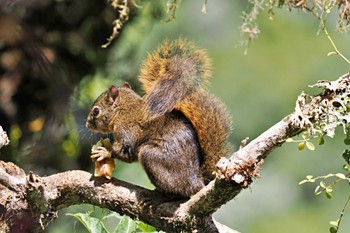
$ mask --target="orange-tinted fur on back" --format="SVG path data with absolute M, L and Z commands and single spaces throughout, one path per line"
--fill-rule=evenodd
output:
M 207 92 L 205 87 L 211 74 L 210 67 L 210 62 L 204 50 L 197 49 L 194 44 L 181 38 L 172 42 L 166 41 L 153 53 L 149 54 L 141 68 L 139 79 L 146 94 L 142 97 L 139 96 L 127 86 L 123 87 L 116 87 L 112 86 L 95 101 L 88 118 L 87 127 L 93 130 L 105 133 L 113 133 L 115 137 L 111 153 L 113 157 L 129 162 L 139 160 L 143 166 L 153 184 L 162 192 L 186 196 L 192 195 L 200 190 L 208 180 L 212 179 L 216 164 L 221 157 L 226 155 L 228 148 L 226 142 L 231 128 L 231 120 L 224 105 L 215 97 Z M 105 156 L 106 152 L 101 152 L 101 156 Z

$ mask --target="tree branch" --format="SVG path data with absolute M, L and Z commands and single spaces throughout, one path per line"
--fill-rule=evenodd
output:
M 314 123 L 323 118 L 318 114 L 334 114 L 330 112 L 321 112 L 326 110 L 336 111 L 342 121 L 343 114 L 337 106 L 342 106 L 337 96 L 349 93 L 350 79 L 350 74 L 346 74 L 334 82 L 321 82 L 316 86 L 325 88 L 320 95 L 312 97 L 307 96 L 310 100 L 306 102 L 306 95 L 302 94 L 297 101 L 296 110 L 269 129 L 247 145 L 237 151 L 229 158 L 222 158 L 217 165 L 217 178 L 188 200 L 181 200 L 166 196 L 156 191 L 151 191 L 113 178 L 111 181 L 101 178 L 94 177 L 89 173 L 82 171 L 69 171 L 45 177 L 39 177 L 32 173 L 26 176 L 23 171 L 11 163 L 0 162 L 0 228 L 5 219 L 11 232 L 20 223 L 43 229 L 47 223 L 56 217 L 55 211 L 77 204 L 87 203 L 128 215 L 133 218 L 141 220 L 158 228 L 170 232 L 190 232 L 194 231 L 203 232 L 236 232 L 216 222 L 211 216 L 219 207 L 233 198 L 250 184 L 254 179 L 259 178 L 259 170 L 264 160 L 272 150 L 280 146 L 290 137 L 294 136 L 307 129 L 311 132 L 321 130 Z M 28 218 L 28 221 L 16 221 L 19 213 Z M 339 102 L 335 105 L 332 99 Z M 324 104 L 329 104 L 325 108 Z
M 195 213 L 199 212 L 205 216 L 213 213 L 224 204 L 232 199 L 237 195 L 252 182 L 253 178 L 258 178 L 259 165 L 261 164 L 262 159 L 266 158 L 273 149 L 283 144 L 287 138 L 292 137 L 300 133 L 303 129 L 297 126 L 293 125 L 292 120 L 294 116 L 294 113 L 283 119 L 250 143 L 232 155 L 229 159 L 223 157 L 218 163 L 217 168 L 218 178 L 210 182 L 210 183 L 183 205 L 179 211 L 184 212 Z
M 16 211 L 17 215 L 21 212 L 25 213 L 34 211 L 39 213 L 36 218 L 31 220 L 41 224 L 50 222 L 56 216 L 53 212 L 72 205 L 87 203 L 109 209 L 119 213 L 128 215 L 133 218 L 141 220 L 158 228 L 170 232 L 191 231 L 196 228 L 201 232 L 237 232 L 232 230 L 228 231 L 226 226 L 214 221 L 211 216 L 201 217 L 186 215 L 175 215 L 176 211 L 184 200 L 174 200 L 156 191 L 152 191 L 115 179 L 108 181 L 104 178 L 93 177 L 90 173 L 83 171 L 68 171 L 45 177 L 40 177 L 30 173 L 27 177 L 27 187 L 36 187 L 36 191 L 32 190 L 24 194 L 20 200 L 16 200 L 17 203 L 24 203 L 16 207 L 11 205 L 9 210 L 7 199 L 0 199 L 0 206 L 5 207 L 6 211 L 0 211 L 1 218 L 4 219 L 3 215 L 8 211 Z M 2 196 L 9 196 L 16 193 L 8 190 L 7 194 L 2 193 Z M 10 165 L 2 162 L 0 168 Z M 46 216 L 44 221 L 41 216 Z

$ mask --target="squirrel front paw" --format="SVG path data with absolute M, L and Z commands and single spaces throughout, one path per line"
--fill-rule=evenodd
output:
M 107 138 L 103 139 L 101 139 L 92 147 L 91 152 L 91 158 L 96 161 L 100 162 L 105 159 L 113 157 L 112 156 L 111 152 L 112 150 L 112 145 L 109 139 Z
M 112 155 L 111 151 L 107 150 L 105 147 L 99 146 L 96 148 L 92 147 L 91 153 L 92 155 L 90 157 L 95 160 L 99 162 L 100 162 L 105 159 L 111 158 L 112 156 Z
M 94 160 L 95 164 L 95 169 L 94 176 L 99 177 L 103 176 L 110 180 L 112 178 L 112 174 L 115 167 L 114 160 L 112 157 L 112 146 L 109 139 L 107 138 L 105 139 L 101 139 L 92 147 L 91 151 L 91 155 L 90 157 Z

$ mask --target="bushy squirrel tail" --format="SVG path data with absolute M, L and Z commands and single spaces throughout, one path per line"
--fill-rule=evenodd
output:
M 155 52 L 149 54 L 142 66 L 139 78 L 143 86 L 145 92 L 146 112 L 148 119 L 153 119 L 175 109 L 182 112 L 190 121 L 194 127 L 196 131 L 203 156 L 202 170 L 205 178 L 211 179 L 216 164 L 221 157 L 226 155 L 228 151 L 227 142 L 231 127 L 231 119 L 226 108 L 216 97 L 209 94 L 205 89 L 206 84 L 211 76 L 211 63 L 205 51 L 197 48 L 192 42 L 180 38 L 172 42 L 168 41 L 163 42 Z

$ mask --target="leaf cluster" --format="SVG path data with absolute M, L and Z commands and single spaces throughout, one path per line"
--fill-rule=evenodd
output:
M 126 215 L 122 216 L 114 212 L 112 212 L 100 218 L 93 217 L 91 216 L 92 212 L 85 213 L 81 213 L 71 214 L 72 213 L 66 214 L 74 217 L 81 222 L 90 233 L 98 232 L 103 233 L 124 233 L 147 232 L 163 232 L 161 231 L 157 231 L 156 228 L 140 221 L 135 221 Z M 109 218 L 115 218 L 118 223 L 113 231 L 108 231 L 103 221 Z
M 322 176 L 315 177 L 311 175 L 307 175 L 305 179 L 299 182 L 299 185 L 306 183 L 314 183 L 318 180 L 320 180 L 314 191 L 315 195 L 319 195 L 323 193 L 325 194 L 326 198 L 331 199 L 333 196 L 333 187 L 341 181 L 345 181 L 349 183 L 350 185 L 350 165 L 348 164 L 347 164 L 343 166 L 343 168 L 346 172 L 347 173 L 332 173 Z M 330 227 L 329 231 L 330 233 L 334 233 L 338 232 L 340 225 L 341 222 L 344 215 L 344 212 L 350 200 L 350 194 L 341 212 L 340 216 L 337 220 L 331 221 L 330 222 L 331 227 Z

